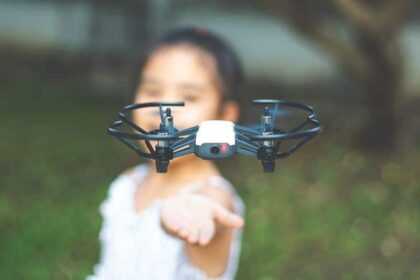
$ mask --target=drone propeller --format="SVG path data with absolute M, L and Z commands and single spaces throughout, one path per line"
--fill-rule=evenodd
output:
M 290 112 L 285 110 L 281 110 L 278 108 L 270 109 L 269 107 L 269 110 L 270 114 L 274 117 L 278 117 L 287 116 L 291 114 Z
M 288 111 L 279 109 L 276 105 L 274 109 L 267 107 L 264 108 L 263 115 L 267 116 L 271 116 L 271 122 L 270 126 L 274 128 L 275 128 L 275 124 L 277 117 L 281 117 L 290 115 L 291 113 Z M 259 131 L 263 131 L 264 130 L 264 126 L 260 121 L 260 124 L 251 124 L 245 125 L 248 127 L 255 130 Z

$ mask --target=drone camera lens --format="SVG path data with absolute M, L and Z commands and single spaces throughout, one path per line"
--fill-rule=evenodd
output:
M 213 154 L 219 154 L 220 152 L 220 148 L 217 146 L 213 146 L 210 148 L 210 152 Z

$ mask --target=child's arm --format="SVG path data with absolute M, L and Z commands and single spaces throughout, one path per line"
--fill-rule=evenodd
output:
M 192 263 L 206 272 L 209 276 L 214 277 L 220 275 L 225 269 L 228 260 L 231 241 L 232 228 L 241 228 L 244 224 L 243 218 L 233 212 L 232 197 L 228 191 L 218 188 L 210 187 L 204 189 L 198 194 L 181 194 L 167 199 L 162 206 L 161 217 L 161 222 L 163 229 L 173 236 L 180 238 L 186 241 L 185 246 L 186 253 Z

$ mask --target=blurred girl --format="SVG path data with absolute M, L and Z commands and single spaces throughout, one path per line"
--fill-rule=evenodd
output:
M 100 261 L 94 268 L 94 275 L 88 276 L 88 280 L 101 279 L 141 279 L 145 280 L 188 279 L 233 279 L 237 270 L 240 252 L 244 210 L 243 202 L 229 182 L 223 178 L 213 162 L 200 159 L 193 154 L 172 160 L 167 173 L 156 173 L 153 161 L 136 166 L 120 175 L 111 185 L 106 199 L 100 206 L 103 222 L 100 237 L 102 247 Z M 235 122 L 238 118 L 239 108 L 234 98 L 238 92 L 242 79 L 242 71 L 237 57 L 230 47 L 217 36 L 201 28 L 184 28 L 170 32 L 161 38 L 150 51 L 140 73 L 140 79 L 134 102 L 139 103 L 157 101 L 185 101 L 185 108 L 173 108 L 174 126 L 178 129 L 194 126 L 205 120 L 226 120 Z M 134 115 L 134 121 L 148 132 L 159 127 L 160 119 L 154 111 L 138 110 Z

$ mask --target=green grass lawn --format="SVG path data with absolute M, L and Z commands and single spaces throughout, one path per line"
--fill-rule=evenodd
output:
M 402 159 L 395 156 L 383 162 L 347 148 L 346 136 L 329 138 L 328 130 L 321 135 L 292 157 L 277 163 L 276 174 L 263 174 L 259 162 L 240 156 L 219 164 L 228 178 L 234 183 L 246 203 L 246 223 L 238 279 L 420 279 L 420 145 L 413 147 L 411 155 Z M 22 82 L 18 84 L 4 84 L 0 86 L 0 217 L 0 279 L 81 279 L 89 274 L 99 255 L 98 235 L 101 223 L 98 206 L 105 197 L 109 184 L 118 173 L 138 162 L 138 158 L 126 147 L 106 134 L 105 127 L 115 116 L 122 102 L 81 93 L 75 94 L 76 89 L 55 83 L 50 84 Z

